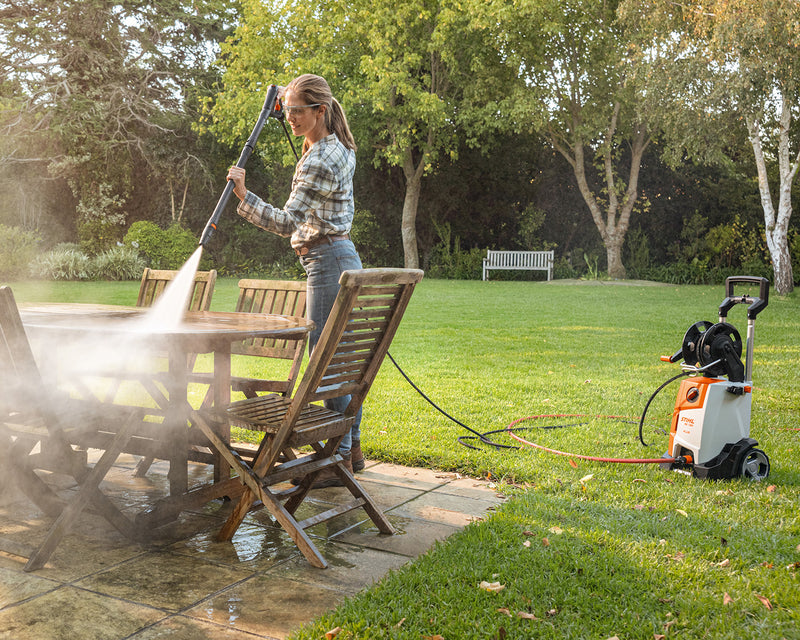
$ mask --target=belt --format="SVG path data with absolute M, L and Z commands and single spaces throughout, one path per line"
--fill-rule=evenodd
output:
M 349 239 L 349 234 L 342 235 L 324 235 L 310 241 L 296 248 L 292 247 L 297 256 L 304 256 L 313 248 L 324 243 L 333 244 L 333 242 Z

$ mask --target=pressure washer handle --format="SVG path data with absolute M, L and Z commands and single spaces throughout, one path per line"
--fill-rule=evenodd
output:
M 734 306 L 738 304 L 749 304 L 747 311 L 747 316 L 749 320 L 755 320 L 756 316 L 768 305 L 769 289 L 769 281 L 767 278 L 750 276 L 731 276 L 726 279 L 725 284 L 726 297 L 719 307 L 719 316 L 721 321 L 726 318 L 729 310 Z M 736 297 L 734 293 L 734 285 L 759 285 L 759 297 L 743 296 Z
M 257 122 L 242 150 L 239 158 L 235 166 L 243 168 L 254 150 L 256 143 L 266 121 L 270 116 L 279 117 L 276 113 L 282 114 L 278 100 L 279 87 L 271 84 L 268 89 L 266 98 Z M 217 224 L 233 192 L 234 184 L 232 180 L 228 180 L 225 188 L 217 204 L 202 233 L 199 245 L 205 246 L 217 228 Z

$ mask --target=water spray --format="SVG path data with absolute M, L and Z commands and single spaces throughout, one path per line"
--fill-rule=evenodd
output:
M 243 148 L 235 167 L 243 168 L 254 150 L 255 145 L 268 118 L 273 117 L 280 120 L 285 130 L 284 112 L 279 99 L 279 93 L 283 88 L 276 85 L 269 85 L 266 98 L 257 122 Z M 199 245 L 205 247 L 216 229 L 218 221 L 229 200 L 234 188 L 233 180 L 228 180 L 225 188 L 217 204 L 202 233 Z

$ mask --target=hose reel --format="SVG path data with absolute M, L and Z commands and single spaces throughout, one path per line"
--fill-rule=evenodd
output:
M 701 368 L 706 375 L 716 377 L 726 375 L 731 382 L 744 382 L 745 369 L 741 359 L 743 344 L 740 334 L 734 326 L 726 322 L 721 322 L 714 324 L 708 321 L 699 321 L 690 326 L 684 337 L 680 354 L 687 365 Z

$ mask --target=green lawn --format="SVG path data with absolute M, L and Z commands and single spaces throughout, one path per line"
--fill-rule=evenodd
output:
M 387 360 L 365 405 L 362 444 L 369 457 L 489 477 L 511 498 L 502 509 L 434 547 L 432 551 L 293 636 L 296 640 L 318 638 L 337 625 L 343 638 L 579 638 L 800 638 L 800 519 L 800 294 L 774 298 L 756 322 L 752 435 L 771 458 L 772 470 L 767 482 L 706 482 L 658 467 L 581 461 L 525 447 L 496 449 L 472 441 L 476 451 L 461 445 L 457 438 L 471 433 L 432 408 Z M 652 403 L 643 434 L 649 448 L 639 443 L 637 420 L 652 392 L 680 369 L 658 359 L 679 349 L 686 329 L 697 320 L 716 321 L 724 287 L 637 285 L 602 283 L 489 282 L 424 280 L 418 288 L 390 351 L 400 366 L 433 401 L 477 433 L 501 430 L 519 418 L 527 440 L 574 454 L 620 458 L 660 457 L 664 452 L 677 383 L 668 386 Z M 18 301 L 71 300 L 132 304 L 139 283 L 24 284 L 13 285 Z M 236 296 L 236 280 L 219 280 L 212 309 L 233 309 Z M 744 307 L 733 309 L 728 319 L 745 335 Z M 477 587 L 482 580 L 504 584 L 498 593 Z M 491 435 L 498 443 L 516 444 L 503 432 Z M 580 418 L 540 418 L 551 414 L 582 414 Z M 561 430 L 540 428 L 563 423 Z

